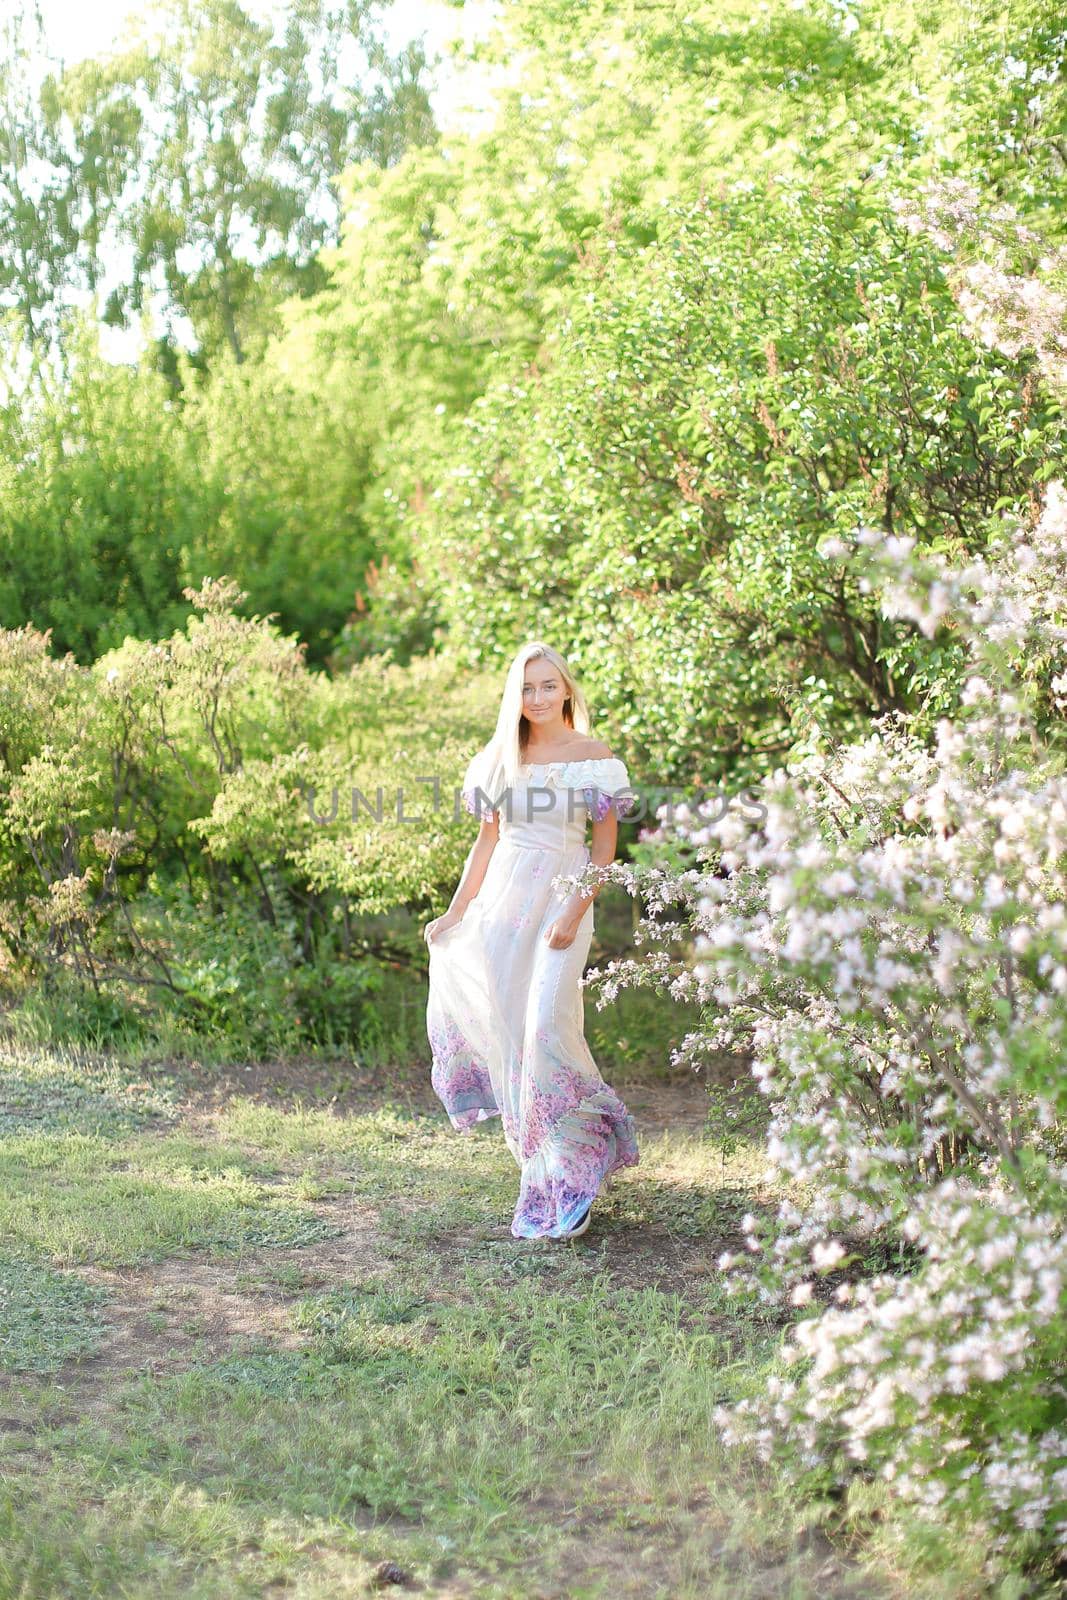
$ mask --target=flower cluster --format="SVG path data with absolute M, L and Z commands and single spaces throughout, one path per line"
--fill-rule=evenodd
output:
M 983 257 L 950 266 L 957 302 L 979 341 L 1012 357 L 1025 349 L 1032 349 L 1046 381 L 1056 388 L 1067 386 L 1067 296 L 1060 286 L 1067 283 L 1067 248 L 1051 246 L 1020 221 L 1013 207 L 1003 204 L 987 212 L 975 187 L 962 178 L 928 182 L 915 196 L 897 197 L 891 205 L 910 232 L 923 235 L 951 256 L 964 245 L 981 242 Z M 1038 274 L 1013 271 L 1016 256 L 1032 257 L 1036 246 L 1042 246 Z
M 800 1374 L 792 1379 L 771 1378 L 766 1398 L 742 1401 L 717 1415 L 726 1441 L 750 1440 L 765 1458 L 784 1437 L 794 1445 L 794 1461 L 805 1470 L 826 1469 L 841 1479 L 860 1462 L 921 1509 L 941 1517 L 952 1511 L 1001 1523 L 991 1542 L 1005 1544 L 1011 1527 L 1030 1532 L 1044 1531 L 1067 1547 L 1067 1431 L 1063 1418 L 1067 1389 L 1059 1378 L 1067 1351 L 1067 1254 L 1062 1210 L 1033 1210 L 1029 1200 L 994 1184 L 980 1192 L 953 1178 L 919 1199 L 902 1230 L 925 1253 L 922 1269 L 907 1279 L 883 1273 L 858 1285 L 847 1306 L 834 1306 L 797 1325 L 782 1355 Z

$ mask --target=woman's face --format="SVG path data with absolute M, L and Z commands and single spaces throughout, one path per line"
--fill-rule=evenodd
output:
M 558 670 L 543 658 L 535 658 L 527 663 L 524 675 L 522 696 L 524 713 L 532 726 L 550 726 L 562 721 L 562 710 L 567 691 Z

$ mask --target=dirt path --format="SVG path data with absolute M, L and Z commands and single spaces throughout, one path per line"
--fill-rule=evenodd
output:
M 181 1106 L 182 1118 L 193 1127 L 204 1112 L 216 1110 L 234 1095 L 246 1095 L 280 1107 L 301 1103 L 342 1116 L 363 1112 L 390 1102 L 414 1112 L 441 1114 L 441 1103 L 431 1087 L 428 1070 L 419 1072 L 359 1067 L 347 1062 L 331 1068 L 318 1063 L 295 1061 L 280 1063 L 251 1063 L 239 1069 L 213 1069 L 209 1083 L 201 1083 L 185 1069 L 186 1097 Z M 705 1084 L 693 1073 L 667 1081 L 623 1081 L 613 1077 L 610 1084 L 620 1094 L 637 1121 L 639 1132 L 655 1134 L 670 1130 L 698 1130 L 704 1123 L 707 1101 Z

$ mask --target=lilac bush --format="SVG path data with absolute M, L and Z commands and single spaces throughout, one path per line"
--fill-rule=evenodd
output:
M 768 1113 L 766 1157 L 785 1194 L 774 1219 L 744 1218 L 746 1248 L 719 1258 L 727 1289 L 789 1306 L 797 1317 L 781 1353 L 785 1373 L 716 1414 L 723 1435 L 829 1487 L 875 1478 L 924 1516 L 982 1526 L 992 1549 L 1067 1552 L 1067 1072 L 1067 787 L 1063 715 L 1067 708 L 1067 490 L 1053 477 L 1033 515 L 999 518 L 981 555 L 959 559 L 867 526 L 819 547 L 834 577 L 847 568 L 889 617 L 910 619 L 923 636 L 952 643 L 920 713 L 880 716 L 865 739 L 839 749 L 815 734 L 760 787 L 761 807 L 683 808 L 660 829 L 689 869 L 611 868 L 647 905 L 636 939 L 649 950 L 590 976 L 609 998 L 624 984 L 653 983 L 704 1005 L 706 1021 L 683 1041 L 674 1058 L 697 1065 L 709 1051 L 745 1050 Z M 1051 292 L 1016 292 L 1004 338 L 1026 345 L 1026 307 L 1036 318 L 1029 344 L 1050 386 L 1060 379 L 1062 342 L 1049 325 Z M 1002 319 L 1012 275 L 1001 270 L 959 273 L 972 297 L 993 284 L 975 322 L 986 339 Z M 955 242 L 934 191 L 912 212 Z M 684 933 L 689 960 L 668 951 Z

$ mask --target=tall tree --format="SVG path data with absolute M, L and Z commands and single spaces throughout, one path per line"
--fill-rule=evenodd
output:
M 318 253 L 340 237 L 341 203 L 335 181 L 351 164 L 394 165 L 412 145 L 436 140 L 426 81 L 427 59 L 417 44 L 391 55 L 378 35 L 374 0 L 280 0 L 273 19 L 262 22 L 237 0 L 158 0 L 143 16 L 130 18 L 122 50 L 64 67 L 49 61 L 36 0 L 16 0 L 21 7 L 3 24 L 0 93 L 0 296 L 19 309 L 32 333 L 56 323 L 55 311 L 67 292 L 106 293 L 105 320 L 122 325 L 151 301 L 162 310 L 167 343 L 193 330 L 204 364 L 222 347 L 240 362 L 266 338 L 278 300 L 312 291 L 325 281 Z
M 163 0 L 145 21 L 139 57 L 131 54 L 129 84 L 147 100 L 138 160 L 139 193 L 124 215 L 122 230 L 135 252 L 132 281 L 114 294 L 108 311 L 112 318 L 140 305 L 151 287 L 164 289 L 170 311 L 185 313 L 207 355 L 224 343 L 239 362 L 266 333 L 274 304 L 284 295 L 309 292 L 324 280 L 317 252 L 338 235 L 339 209 L 332 181 L 355 159 L 394 160 L 409 141 L 432 139 L 434 129 L 417 52 L 394 62 L 374 38 L 364 0 L 290 0 L 277 26 L 255 20 L 237 0 Z
M 13 7 L 0 22 L 0 307 L 17 310 L 30 341 L 39 341 L 54 325 L 55 300 L 78 242 L 70 208 L 69 181 L 57 132 L 42 101 L 41 80 L 46 58 L 45 31 L 37 0 L 14 0 Z

